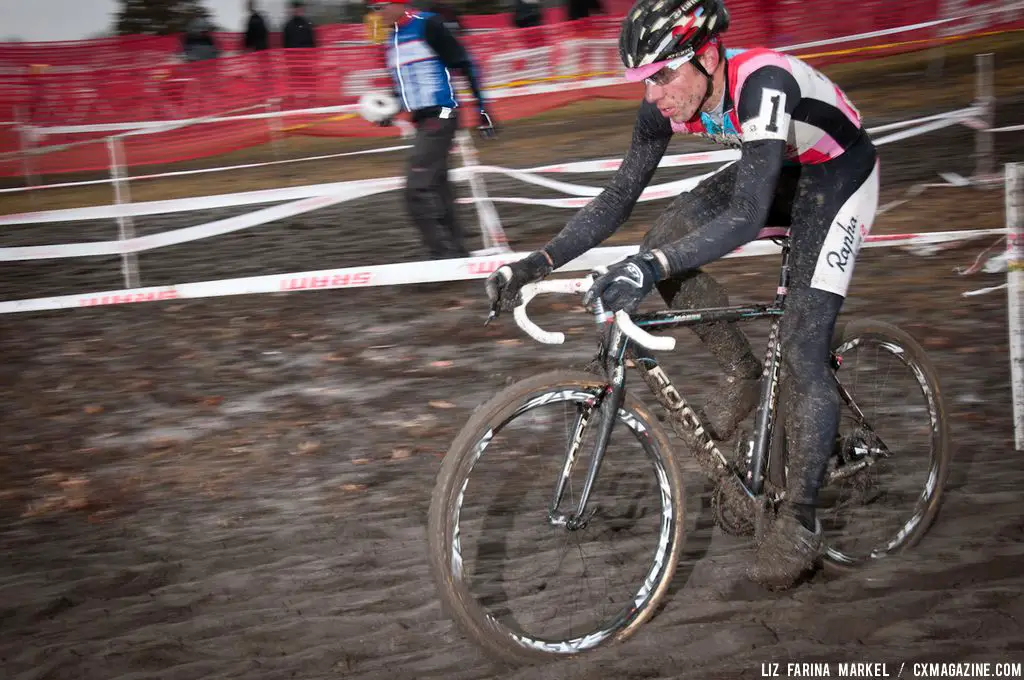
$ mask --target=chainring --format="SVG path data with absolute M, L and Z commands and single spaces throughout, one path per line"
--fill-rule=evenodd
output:
M 750 498 L 742 488 L 739 480 L 730 475 L 723 478 L 716 484 L 712 497 L 712 506 L 716 523 L 728 534 L 735 536 L 753 536 L 755 532 L 756 505 L 754 499 Z

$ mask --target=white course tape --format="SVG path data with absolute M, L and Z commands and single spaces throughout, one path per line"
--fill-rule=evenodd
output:
M 246 169 L 307 161 L 323 160 L 360 155 L 374 154 L 411 149 L 412 145 L 399 145 L 386 147 L 356 151 L 263 162 L 190 170 L 177 171 L 153 174 L 129 176 L 123 179 L 130 181 L 146 180 L 218 172 Z M 65 188 L 110 183 L 115 180 L 109 178 L 102 179 L 8 188 L 0 189 L 0 194 L 48 189 Z
M 33 246 L 0 247 L 0 262 L 112 255 L 135 253 L 221 235 L 260 225 L 340 203 L 396 189 L 404 185 L 404 178 L 394 178 L 347 186 L 327 194 L 309 197 L 237 216 L 151 235 L 126 239 L 86 243 Z M 477 169 L 504 174 L 535 184 L 586 198 L 578 199 L 582 205 L 601 192 L 602 188 L 577 185 L 550 180 L 527 173 L 498 167 L 475 166 L 457 169 L 452 173 L 467 175 Z M 714 172 L 695 177 L 651 186 L 644 190 L 639 200 L 644 201 L 657 200 L 689 190 Z M 460 203 L 492 202 L 489 197 L 474 197 L 459 199 Z M 542 199 L 524 199 L 535 205 L 545 205 Z M 563 202 L 556 207 L 566 207 Z
M 372 188 L 382 186 L 393 187 L 393 182 L 403 180 L 398 177 L 393 177 L 259 190 L 202 196 L 184 199 L 172 199 L 116 205 L 107 205 L 13 214 L 0 216 L 0 225 L 83 221 L 131 216 L 133 217 L 242 206 L 285 201 L 291 201 L 336 194 L 346 191 L 350 188 Z
M 873 140 L 876 147 L 961 123 L 976 113 L 976 109 L 972 107 L 910 121 L 910 123 L 917 123 L 925 120 L 930 121 L 919 127 L 895 133 Z M 698 182 L 724 169 L 728 164 L 711 173 L 688 179 L 648 187 L 641 196 L 640 201 L 661 199 L 667 197 L 673 190 L 676 194 L 692 189 Z M 513 197 L 491 197 L 487 200 L 494 203 L 505 203 L 564 208 L 578 208 L 587 204 L 588 200 L 578 198 L 558 199 L 544 199 Z M 881 127 L 888 129 L 907 126 L 907 122 L 903 122 Z M 882 213 L 906 201 L 902 200 L 883 207 Z M 458 203 L 472 203 L 475 199 L 469 198 L 458 199 Z M 585 193 L 581 191 L 575 195 L 593 196 L 599 193 Z M 611 161 L 598 161 L 605 164 L 610 167 Z M 734 151 L 734 158 L 739 158 L 739 151 Z M 870 128 L 868 132 L 874 132 L 878 128 Z M 491 168 L 493 172 L 499 169 Z M 573 193 L 567 190 L 563 193 Z
M 1020 131 L 1024 131 L 1024 124 L 1019 125 L 1008 126 L 999 128 L 993 128 L 986 131 L 990 132 L 1001 132 Z
M 0 225 L 111 219 L 226 207 L 230 207 L 299 199 L 330 194 L 357 183 L 391 182 L 397 178 L 385 178 L 233 193 L 190 198 L 34 212 L 0 215 Z M 881 138 L 874 142 L 878 146 L 960 122 L 977 112 L 974 107 L 949 112 L 868 129 L 869 135 L 881 130 L 927 122 L 936 127 L 916 129 Z M 565 172 L 569 173 L 606 172 L 617 168 L 622 159 L 606 159 L 549 165 L 518 172 Z M 740 154 L 735 150 L 718 151 L 665 156 L 658 167 L 675 167 L 737 159 Z M 453 172 L 459 177 L 458 173 L 467 171 L 461 168 Z M 574 201 L 570 207 L 575 207 L 580 204 Z
M 139 252 L 225 234 L 293 216 L 360 197 L 391 190 L 393 186 L 377 186 L 351 190 L 330 195 L 311 197 L 233 217 L 191 227 L 173 230 L 152 235 L 120 240 L 88 243 L 0 248 L 0 261 L 14 261 L 91 256 L 116 255 Z
M 623 159 L 601 159 L 603 160 L 573 162 L 527 168 L 524 172 L 541 173 L 560 173 L 579 174 L 615 171 L 620 165 Z M 717 151 L 667 155 L 662 158 L 659 167 L 681 167 L 731 161 L 740 158 L 740 151 L 735 149 Z
M 866 130 L 870 134 L 878 134 L 908 127 L 941 119 L 963 115 L 972 115 L 980 112 L 977 107 L 972 106 L 961 109 L 932 115 L 910 120 L 900 121 L 873 127 Z
M 48 135 L 89 133 L 96 132 L 117 132 L 142 130 L 159 131 L 170 124 L 191 125 L 265 119 L 270 118 L 304 115 L 320 115 L 357 112 L 357 104 L 350 104 L 304 109 L 286 109 L 261 113 L 184 119 L 172 121 L 139 121 L 115 123 L 41 127 L 36 128 Z M 242 108 L 265 107 L 263 103 Z
M 700 182 L 728 166 L 728 164 L 715 171 L 694 177 L 650 186 L 644 189 L 637 202 L 643 202 L 668 198 L 690 190 Z M 592 196 L 596 196 L 602 189 L 594 187 L 598 193 L 576 194 L 584 197 L 557 199 L 545 199 L 510 197 L 491 197 L 485 200 L 492 202 L 496 202 L 566 208 L 577 208 L 587 205 L 590 201 Z M 475 203 L 477 199 L 469 197 L 457 199 L 457 203 Z
M 212 195 L 181 199 L 171 199 L 119 205 L 107 205 L 0 215 L 0 225 L 29 224 L 106 219 L 129 216 L 133 217 L 218 208 L 243 206 L 329 195 L 353 187 L 374 186 L 378 184 L 392 186 L 395 181 L 405 181 L 399 177 L 383 178 L 319 184 Z M 672 155 L 664 157 L 658 167 L 677 167 L 710 163 L 739 158 L 737 150 Z M 495 170 L 521 173 L 540 172 L 562 172 L 546 168 L 565 168 L 567 173 L 607 172 L 610 162 L 620 163 L 622 159 L 609 159 L 539 167 L 524 171 L 502 168 Z M 451 172 L 453 178 L 460 179 L 474 170 L 458 168 Z M 475 166 L 494 169 L 498 166 Z
M 485 277 L 503 265 L 524 258 L 529 253 L 521 252 L 495 256 L 344 268 L 188 283 L 166 286 L 108 291 L 0 302 L 0 314 L 125 304 L 166 300 L 202 298 L 261 293 L 274 293 L 361 287 L 368 287 L 476 279 Z M 1006 229 L 991 229 L 931 233 L 867 236 L 864 247 L 877 247 L 965 240 L 1006 233 Z M 605 266 L 637 252 L 639 246 L 627 246 L 594 248 L 561 268 L 557 272 L 588 271 L 600 266 Z M 778 253 L 780 248 L 769 241 L 755 241 L 734 251 L 725 258 L 758 256 Z
M 970 297 L 987 294 L 992 292 L 996 292 L 1008 288 L 1008 283 L 1003 283 L 996 286 L 983 288 L 964 292 L 960 295 L 963 297 Z
M 874 140 L 875 146 L 879 146 L 902 140 L 961 123 L 973 116 L 975 111 L 974 109 L 964 109 L 948 114 L 946 117 L 930 122 L 915 128 L 893 133 Z

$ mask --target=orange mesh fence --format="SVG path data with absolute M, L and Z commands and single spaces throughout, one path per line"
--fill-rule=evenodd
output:
M 164 38 L 130 38 L 95 41 L 91 48 L 60 44 L 49 58 L 42 46 L 0 46 L 0 122 L 18 121 L 32 131 L 33 144 L 43 147 L 109 135 L 118 130 L 215 115 L 244 106 L 289 111 L 334 107 L 333 111 L 282 117 L 279 124 L 284 134 L 324 136 L 393 136 L 397 130 L 377 128 L 350 114 L 338 113 L 337 107 L 354 104 L 363 93 L 391 87 L 381 45 L 368 43 L 363 24 L 319 27 L 322 47 L 311 49 L 274 49 L 187 64 L 166 59 L 176 48 Z M 726 35 L 728 46 L 790 47 L 816 65 L 921 49 L 947 41 L 1024 25 L 1024 6 L 1017 0 L 960 0 L 956 3 L 922 0 L 894 3 L 877 0 L 732 0 L 729 4 L 734 23 Z M 604 16 L 525 29 L 504 28 L 505 15 L 485 20 L 467 21 L 464 39 L 487 89 L 515 89 L 519 96 L 495 97 L 488 104 L 500 122 L 526 117 L 590 97 L 639 98 L 640 87 L 626 84 L 573 90 L 559 85 L 602 77 L 615 78 L 622 72 L 617 53 L 618 17 Z M 129 165 L 157 164 L 215 155 L 269 140 L 271 127 L 263 118 L 182 127 L 153 136 L 130 138 L 137 149 L 126 155 Z M 96 143 L 34 156 L 38 175 L 106 168 L 104 144 Z M 24 140 L 13 126 L 0 127 L 0 152 L 16 152 Z M 0 176 L 20 175 L 24 170 L 21 160 L 0 157 Z M 241 38 L 235 34 L 220 34 L 217 39 L 229 42 Z M 25 67 L 25 61 L 50 63 L 48 67 Z

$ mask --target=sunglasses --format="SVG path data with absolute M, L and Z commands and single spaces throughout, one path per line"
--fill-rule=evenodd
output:
M 644 79 L 644 83 L 651 86 L 664 86 L 670 83 L 678 74 L 681 67 L 693 59 L 692 53 L 666 61 L 665 66 L 650 76 Z
M 664 86 L 668 84 L 678 75 L 678 71 L 676 69 L 672 69 L 666 66 L 651 76 L 644 79 L 644 83 L 651 86 Z

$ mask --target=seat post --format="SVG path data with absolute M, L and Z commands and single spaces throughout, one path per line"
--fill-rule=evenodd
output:
M 781 264 L 778 285 L 774 302 L 774 306 L 781 308 L 784 304 L 786 298 L 788 294 L 788 289 L 790 281 L 790 244 L 788 238 L 773 239 L 782 248 L 781 259 Z

